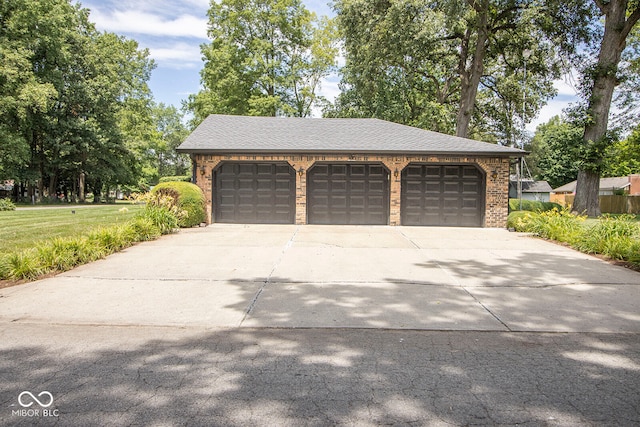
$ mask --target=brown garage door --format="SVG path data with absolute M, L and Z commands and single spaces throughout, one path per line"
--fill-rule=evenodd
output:
M 223 162 L 214 172 L 214 210 L 214 222 L 231 223 L 295 223 L 295 171 L 291 166 L 285 163 L 261 163 Z
M 446 226 L 468 226 L 477 227 L 482 226 L 484 213 L 484 174 L 474 165 L 454 165 L 410 164 L 402 171 L 401 186 L 401 220 L 403 225 Z
M 389 221 L 389 174 L 385 167 L 380 164 L 315 164 L 308 172 L 307 181 L 308 224 L 333 224 L 386 225 Z

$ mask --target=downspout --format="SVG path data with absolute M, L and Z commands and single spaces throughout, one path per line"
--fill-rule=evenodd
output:
M 197 165 L 196 158 L 195 154 L 191 153 L 190 156 L 192 164 L 192 173 L 191 180 L 193 184 L 197 184 Z

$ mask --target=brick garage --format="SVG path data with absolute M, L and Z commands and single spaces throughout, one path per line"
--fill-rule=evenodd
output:
M 425 225 L 505 227 L 508 213 L 508 189 L 510 162 L 525 152 L 510 148 L 423 130 L 375 119 L 308 119 L 211 115 L 177 149 L 191 155 L 194 167 L 193 180 L 202 188 L 207 200 L 209 222 Z

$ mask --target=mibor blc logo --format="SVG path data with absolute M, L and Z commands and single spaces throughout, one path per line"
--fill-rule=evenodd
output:
M 12 416 L 31 417 L 58 417 L 59 413 L 58 409 L 47 409 L 54 403 L 53 395 L 47 391 L 42 391 L 36 395 L 29 391 L 22 391 L 18 397 L 18 402 L 22 409 L 12 410 Z

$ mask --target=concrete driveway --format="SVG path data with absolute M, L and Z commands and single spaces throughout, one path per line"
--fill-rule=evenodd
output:
M 497 229 L 343 226 L 217 225 L 190 230 L 142 244 L 56 277 L 0 290 L 0 322 L 61 324 L 224 327 L 316 327 L 493 331 L 613 332 L 640 332 L 640 274 L 549 242 Z

